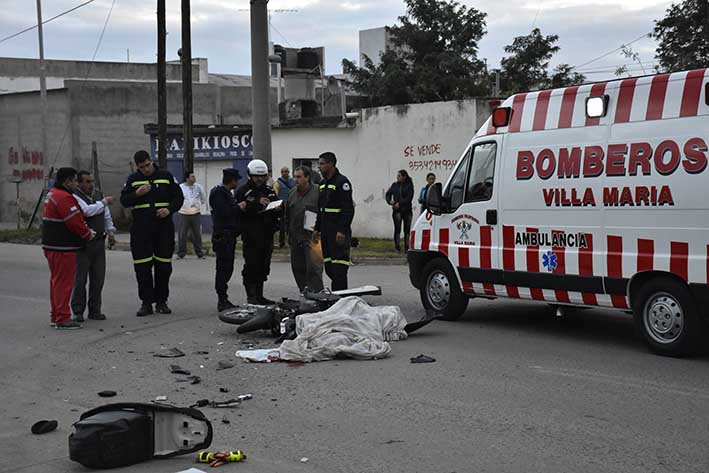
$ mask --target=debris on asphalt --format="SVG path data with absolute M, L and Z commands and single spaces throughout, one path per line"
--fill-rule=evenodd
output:
M 241 401 L 238 399 L 231 399 L 224 401 L 211 401 L 208 399 L 202 399 L 197 401 L 188 407 L 195 408 L 205 407 L 218 408 L 225 408 L 238 407 Z
M 207 473 L 202 470 L 200 470 L 196 468 L 190 468 L 190 469 L 177 472 L 175 473 Z
M 156 402 L 164 402 L 168 400 L 167 396 L 163 395 L 159 395 L 161 396 L 157 396 L 155 399 Z
M 173 358 L 185 356 L 185 355 L 186 354 L 179 349 L 174 347 L 172 348 L 164 349 L 159 353 L 154 354 L 154 357 L 169 358 Z
M 436 361 L 436 359 L 426 355 L 422 354 L 419 355 L 410 359 L 411 363 L 432 363 Z
M 209 353 L 208 351 L 200 350 L 196 351 L 192 354 L 199 355 L 208 355 Z
M 223 341 L 221 341 L 216 344 L 219 346 L 220 346 L 224 344 L 225 342 Z
M 58 426 L 58 421 L 54 420 L 41 420 L 32 425 L 31 430 L 32 434 L 38 435 L 45 434 L 55 430 Z
M 237 399 L 240 401 L 250 400 L 254 397 L 253 396 L 252 394 L 245 394 L 237 396 Z
M 273 361 L 280 361 L 280 353 L 278 348 L 270 348 L 268 349 L 242 350 L 238 350 L 236 353 L 236 356 L 250 362 L 269 363 Z
M 220 387 L 219 390 L 221 393 L 228 393 L 229 391 L 229 389 L 228 388 Z
M 235 365 L 229 362 L 223 361 L 220 360 L 216 369 L 219 370 L 223 370 L 233 368 Z
M 227 416 L 224 416 L 222 419 L 222 423 L 226 424 L 230 424 L 230 421 Z
M 201 382 L 201 378 L 199 376 L 193 375 L 191 376 L 186 377 L 188 378 L 179 378 L 175 381 L 178 382 L 189 382 L 193 385 L 198 384 Z
M 97 392 L 98 396 L 103 397 L 113 397 L 117 395 L 117 392 L 115 391 L 109 390 L 105 390 L 98 393 Z
M 301 463 L 306 463 L 310 460 L 306 457 L 302 457 L 300 460 Z
M 174 374 L 180 374 L 188 376 L 192 375 L 190 371 L 183 368 L 178 365 L 170 365 L 171 373 Z

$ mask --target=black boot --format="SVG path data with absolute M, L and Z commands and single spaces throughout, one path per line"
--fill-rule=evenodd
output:
M 171 314 L 172 312 L 170 308 L 168 306 L 166 302 L 157 302 L 155 306 L 155 311 L 160 314 Z
M 247 296 L 247 304 L 260 305 L 257 286 L 253 284 L 245 284 L 245 288 Z
M 261 305 L 272 305 L 276 304 L 276 302 L 272 300 L 268 299 L 263 296 L 263 289 L 264 285 L 265 284 L 261 283 L 257 285 L 257 297 Z
M 218 303 L 218 311 L 221 312 L 226 310 L 235 308 L 236 306 L 229 301 L 227 296 L 223 296 L 225 297 L 220 297 Z
M 141 307 L 139 309 L 136 314 L 139 317 L 147 316 L 153 314 L 153 309 L 152 304 L 148 303 L 142 303 Z

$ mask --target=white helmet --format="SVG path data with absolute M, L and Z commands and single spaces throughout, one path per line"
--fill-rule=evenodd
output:
M 268 174 L 268 169 L 266 164 L 263 160 L 257 159 L 252 159 L 247 166 L 247 171 L 250 176 L 264 176 Z

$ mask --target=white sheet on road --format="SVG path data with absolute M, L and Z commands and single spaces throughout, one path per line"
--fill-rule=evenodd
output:
M 371 306 L 359 297 L 352 296 L 341 299 L 327 310 L 316 313 L 299 315 L 296 319 L 296 329 L 297 337 L 293 340 L 286 340 L 281 345 L 279 351 L 281 360 L 294 361 L 321 361 L 333 359 L 337 357 L 347 357 L 357 359 L 373 359 L 387 357 L 392 349 L 387 341 L 405 340 L 407 335 L 404 329 L 407 322 L 398 306 Z

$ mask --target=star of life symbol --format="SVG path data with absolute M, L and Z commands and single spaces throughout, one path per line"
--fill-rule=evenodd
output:
M 472 227 L 472 223 L 469 222 L 464 220 L 460 220 L 456 225 L 456 226 L 461 233 L 460 234 L 460 239 L 465 240 L 470 240 L 470 236 L 468 234 Z
M 550 272 L 551 272 L 558 267 L 557 259 L 557 255 L 551 251 L 548 251 L 542 255 L 542 263 L 545 268 Z

